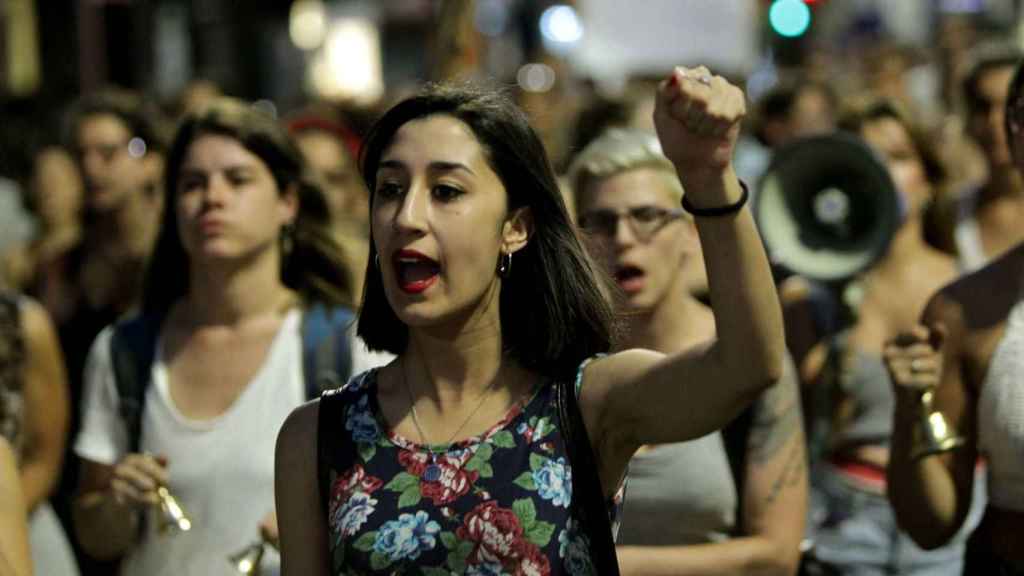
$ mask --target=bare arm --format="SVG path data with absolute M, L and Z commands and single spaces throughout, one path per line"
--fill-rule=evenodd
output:
M 41 502 L 48 498 L 56 483 L 64 454 L 69 418 L 69 397 L 63 357 L 52 323 L 43 308 L 33 301 L 25 300 L 22 306 L 22 329 L 26 346 L 26 364 L 24 374 L 25 419 L 27 443 L 21 462 L 20 475 L 27 508 L 31 511 Z
M 32 572 L 27 532 L 27 515 L 13 452 L 5 439 L 0 436 L 0 576 L 29 576 Z
M 165 467 L 150 455 L 128 454 L 112 467 L 87 460 L 82 461 L 78 494 L 73 502 L 72 517 L 76 535 L 84 550 L 98 559 L 113 559 L 125 554 L 138 542 L 142 509 L 153 506 L 159 502 L 155 492 L 158 486 L 167 484 L 167 473 Z
M 743 532 L 749 535 L 746 539 L 760 542 L 759 550 L 768 554 L 754 558 L 758 567 L 766 574 L 795 574 L 800 559 L 800 544 L 804 535 L 807 510 L 808 485 L 806 441 L 803 427 L 798 380 L 795 367 L 788 361 L 782 382 L 763 395 L 749 436 L 743 512 Z
M 581 402 L 587 426 L 600 458 L 604 486 L 615 486 L 629 459 L 639 445 L 682 441 L 702 436 L 725 425 L 754 397 L 781 376 L 784 345 L 781 313 L 769 266 L 749 209 L 720 217 L 696 219 L 707 269 L 718 338 L 713 344 L 670 357 L 647 351 L 627 351 L 595 362 L 588 371 Z M 720 77 L 710 77 L 705 68 L 687 73 L 677 68 L 672 79 L 660 87 L 654 116 L 663 150 L 673 162 L 691 203 L 699 207 L 721 206 L 738 202 L 743 190 L 732 168 L 732 151 L 745 108 L 743 93 Z M 707 84 L 692 79 L 708 74 Z M 691 120 L 696 110 L 697 124 Z
M 940 293 L 929 304 L 922 318 L 923 326 L 886 347 L 886 361 L 894 383 L 897 401 L 894 417 L 894 430 L 888 472 L 889 498 L 900 526 L 924 549 L 933 549 L 945 544 L 962 526 L 970 508 L 977 452 L 976 399 L 964 383 L 963 341 L 966 332 L 957 306 Z M 934 407 L 943 414 L 954 431 L 966 438 L 966 445 L 951 453 L 928 456 L 915 461 L 911 458 L 912 432 L 922 419 L 920 396 L 922 390 L 935 387 Z M 923 372 L 910 373 L 909 362 L 921 358 L 927 369 Z
M 321 501 L 317 471 L 317 427 L 319 411 L 319 402 L 313 402 L 296 409 L 285 422 L 279 434 L 275 454 L 275 495 L 282 564 L 281 575 L 326 576 L 330 575 L 328 539 L 325 513 L 321 508 Z
M 742 519 L 745 536 L 718 543 L 666 547 L 632 546 L 618 548 L 622 575 L 651 576 L 696 576 L 765 575 L 778 576 L 795 574 L 799 560 L 799 545 L 803 535 L 807 502 L 807 486 L 806 457 L 795 374 L 790 364 L 782 382 L 770 390 L 761 398 L 749 437 Z

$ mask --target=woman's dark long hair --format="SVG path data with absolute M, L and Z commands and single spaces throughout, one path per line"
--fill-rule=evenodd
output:
M 143 298 L 143 312 L 162 318 L 175 302 L 187 294 L 189 283 L 189 263 L 179 235 L 175 207 L 180 168 L 191 144 L 203 135 L 218 135 L 232 138 L 263 161 L 272 175 L 281 194 L 290 188 L 298 192 L 298 213 L 286 243 L 291 243 L 291 251 L 282 254 L 281 279 L 284 284 L 299 293 L 306 304 L 318 303 L 349 306 L 353 304 L 350 279 L 341 250 L 330 234 L 328 210 L 322 192 L 308 175 L 302 156 L 285 131 L 272 117 L 238 100 L 223 98 L 204 109 L 185 118 L 178 129 L 167 154 L 164 178 L 165 202 L 160 232 L 148 270 Z
M 1024 97 L 1024 58 L 1018 60 L 1015 69 L 1008 91 L 1006 107 L 1004 118 L 1005 129 L 1009 146 L 1013 153 L 1015 144 L 1017 137 L 1010 125 L 1015 123 L 1017 130 L 1024 130 L 1024 103 L 1020 103 Z
M 500 315 L 504 349 L 527 368 L 555 378 L 572 378 L 583 359 L 610 349 L 612 310 L 599 287 L 600 273 L 585 251 L 567 213 L 553 170 L 541 143 L 522 112 L 500 91 L 469 85 L 434 84 L 391 108 L 373 127 L 366 138 L 361 157 L 362 171 L 373 205 L 379 160 L 399 129 L 409 121 L 442 114 L 458 119 L 471 129 L 485 153 L 489 165 L 500 178 L 508 196 L 509 211 L 528 206 L 532 212 L 534 228 L 528 244 L 515 254 L 511 275 L 503 281 L 500 297 Z M 379 270 L 374 263 L 377 252 L 371 236 L 371 249 L 358 332 L 370 348 L 400 354 L 408 344 L 408 327 L 397 316 L 386 299 Z

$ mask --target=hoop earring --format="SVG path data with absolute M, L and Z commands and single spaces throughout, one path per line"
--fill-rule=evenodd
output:
M 499 257 L 497 272 L 498 276 L 504 279 L 509 278 L 511 274 L 512 260 L 512 254 L 503 252 Z

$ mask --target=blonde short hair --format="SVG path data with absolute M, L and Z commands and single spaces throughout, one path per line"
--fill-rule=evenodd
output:
M 578 207 L 581 203 L 581 196 L 585 193 L 586 187 L 596 180 L 602 180 L 624 172 L 644 168 L 652 169 L 664 174 L 666 187 L 680 200 L 684 192 L 673 165 L 663 153 L 656 135 L 649 131 L 629 128 L 611 128 L 587 145 L 571 164 L 568 171 L 568 178 Z

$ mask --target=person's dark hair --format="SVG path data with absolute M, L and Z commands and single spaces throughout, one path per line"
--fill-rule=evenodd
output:
M 169 138 L 168 124 L 156 107 L 148 104 L 138 95 L 132 92 L 115 88 L 106 89 L 86 95 L 73 104 L 68 113 L 63 137 L 69 149 L 77 149 L 77 136 L 79 128 L 83 121 L 90 117 L 104 115 L 114 116 L 123 122 L 134 137 L 142 138 L 148 151 L 162 152 L 166 149 Z
M 1013 133 L 1010 126 L 1012 122 L 1016 121 L 1018 130 L 1024 130 L 1024 114 L 1019 114 L 1014 118 L 1014 107 L 1021 108 L 1017 103 L 1024 99 L 1024 56 L 1017 61 L 1014 74 L 1009 87 L 1006 104 L 1005 125 L 1009 145 L 1012 149 L 1015 145 L 1016 137 Z
M 370 130 L 361 153 L 362 171 L 373 202 L 380 159 L 400 128 L 410 121 L 443 114 L 461 121 L 472 131 L 507 192 L 509 211 L 527 206 L 532 212 L 534 230 L 526 246 L 515 254 L 511 275 L 503 281 L 500 297 L 500 313 L 504 348 L 527 368 L 555 378 L 572 378 L 581 360 L 609 349 L 611 341 L 612 308 L 601 292 L 599 270 L 589 258 L 570 219 L 544 147 L 524 115 L 505 94 L 495 89 L 465 84 L 434 84 L 391 108 Z M 408 344 L 408 328 L 397 316 L 386 299 L 380 273 L 374 262 L 377 252 L 371 236 L 371 246 L 358 333 L 371 349 L 402 353 Z
M 299 208 L 297 216 L 283 243 L 292 245 L 290 251 L 282 254 L 281 278 L 284 284 L 299 293 L 305 303 L 353 306 L 349 272 L 345 267 L 343 253 L 330 233 L 328 211 L 322 192 L 309 176 L 300 152 L 275 119 L 256 108 L 230 98 L 221 98 L 205 109 L 184 118 L 168 151 L 164 174 L 165 206 L 159 235 L 147 274 L 143 303 L 144 312 L 160 317 L 187 292 L 189 268 L 187 258 L 178 231 L 174 199 L 178 188 L 179 171 L 191 144 L 203 135 L 219 135 L 234 139 L 264 162 L 282 194 L 291 187 L 298 195 Z
M 853 101 L 839 114 L 838 129 L 858 134 L 865 123 L 885 119 L 893 119 L 902 125 L 907 132 L 924 168 L 926 178 L 933 188 L 935 199 L 941 199 L 947 182 L 948 172 L 934 144 L 935 138 L 929 138 L 925 131 L 909 117 L 896 102 L 883 98 L 869 98 L 865 101 Z M 945 221 L 941 213 L 942 202 L 931 201 L 922 214 L 923 228 L 922 232 L 925 242 L 940 251 L 949 252 Z
M 753 134 L 761 144 L 767 147 L 776 146 L 778 142 L 772 142 L 767 130 L 768 124 L 772 122 L 784 122 L 788 120 L 800 96 L 807 92 L 817 92 L 822 94 L 833 110 L 839 108 L 839 99 L 834 90 L 827 84 L 804 78 L 794 78 L 790 77 L 782 80 L 763 94 L 756 104 L 751 121 Z
M 978 83 L 985 74 L 997 69 L 1015 67 L 1024 54 L 1012 41 L 990 41 L 973 48 L 970 55 L 971 62 L 968 70 L 961 83 L 966 108 L 968 113 L 978 110 L 984 103 L 978 89 Z
M 570 143 L 569 165 L 574 157 L 581 152 L 593 141 L 610 128 L 623 128 L 629 125 L 632 113 L 631 104 L 622 98 L 613 98 L 601 96 L 596 96 L 577 114 Z
M 929 137 L 894 101 L 883 98 L 872 98 L 865 101 L 852 103 L 841 112 L 838 122 L 838 129 L 853 133 L 859 133 L 864 124 L 883 119 L 893 119 L 902 125 L 907 132 L 924 168 L 929 183 L 938 190 L 946 182 L 947 171 L 933 143 L 934 139 Z

